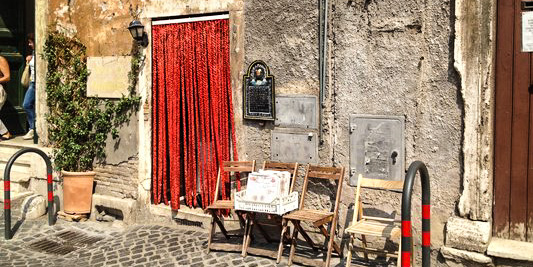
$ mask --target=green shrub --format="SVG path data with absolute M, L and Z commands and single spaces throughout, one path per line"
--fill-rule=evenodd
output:
M 132 49 L 132 67 L 129 77 L 130 82 L 129 95 L 114 101 L 95 97 L 87 97 L 87 80 L 89 73 L 87 66 L 86 48 L 78 39 L 69 37 L 57 31 L 51 31 L 47 36 L 44 49 L 44 57 L 47 63 L 46 86 L 48 112 L 47 116 L 49 139 L 54 149 L 53 156 L 56 169 L 70 171 L 85 171 L 92 170 L 95 163 L 100 163 L 105 160 L 106 139 L 110 133 L 115 140 L 118 136 L 117 127 L 128 121 L 131 116 L 139 108 L 140 97 L 136 96 L 137 78 L 142 60 L 139 48 L 135 44 Z

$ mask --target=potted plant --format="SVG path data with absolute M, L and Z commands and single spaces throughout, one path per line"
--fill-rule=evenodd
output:
M 118 136 L 117 127 L 128 121 L 132 114 L 139 105 L 140 99 L 135 92 L 138 72 L 140 67 L 141 53 L 135 44 L 132 50 L 132 69 L 129 76 L 130 80 L 129 95 L 115 101 L 93 97 L 87 97 L 87 80 L 89 73 L 86 62 L 86 48 L 78 39 L 69 37 L 59 31 L 50 31 L 46 39 L 44 50 L 44 57 L 47 62 L 46 87 L 48 112 L 47 117 L 49 140 L 53 148 L 53 159 L 56 170 L 61 170 L 63 179 L 64 201 L 63 207 L 66 213 L 90 213 L 94 178 L 93 165 L 105 161 L 106 140 L 110 133 L 115 140 Z

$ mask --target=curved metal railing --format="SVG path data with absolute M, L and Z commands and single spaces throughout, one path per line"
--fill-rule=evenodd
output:
M 46 164 L 47 172 L 47 179 L 48 201 L 48 221 L 49 225 L 53 225 L 55 221 L 54 220 L 53 203 L 54 205 L 53 192 L 53 188 L 52 167 L 50 159 L 44 152 L 36 148 L 23 148 L 15 153 L 9 160 L 6 165 L 4 173 L 4 199 L 5 239 L 8 240 L 12 238 L 11 227 L 11 207 L 10 184 L 10 176 L 11 168 L 17 158 L 26 153 L 32 152 L 37 154 L 41 156 L 44 160 Z
M 420 161 L 415 161 L 410 166 L 405 177 L 402 199 L 402 205 L 401 212 L 402 222 L 401 255 L 402 267 L 409 267 L 411 263 L 412 253 L 412 248 L 411 244 L 412 240 L 411 229 L 411 199 L 414 181 L 418 171 L 420 172 L 422 187 L 422 267 L 430 267 L 430 183 L 428 171 L 424 163 Z

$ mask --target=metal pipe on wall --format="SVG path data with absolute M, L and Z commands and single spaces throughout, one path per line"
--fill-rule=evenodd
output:
M 319 15 L 320 19 L 319 24 L 319 84 L 319 131 L 319 142 L 322 143 L 323 115 L 324 93 L 326 82 L 327 49 L 328 31 L 328 24 L 329 2 L 328 0 L 320 0 L 319 11 L 320 9 Z

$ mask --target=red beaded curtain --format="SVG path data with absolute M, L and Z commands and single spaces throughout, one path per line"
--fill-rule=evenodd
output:
M 153 124 L 152 147 L 153 204 L 165 203 L 175 210 L 179 209 L 181 193 L 185 192 L 185 199 L 188 206 L 206 206 L 213 202 L 218 168 L 221 161 L 237 160 L 237 156 L 230 75 L 229 23 L 227 19 L 162 25 L 154 25 L 152 29 L 153 43 L 153 90 L 152 94 L 153 112 L 152 120 Z M 226 199 L 226 182 L 221 182 L 222 199 Z M 202 203 L 197 203 L 197 191 L 201 194 Z M 226 181 L 230 178 L 225 174 L 221 181 Z

